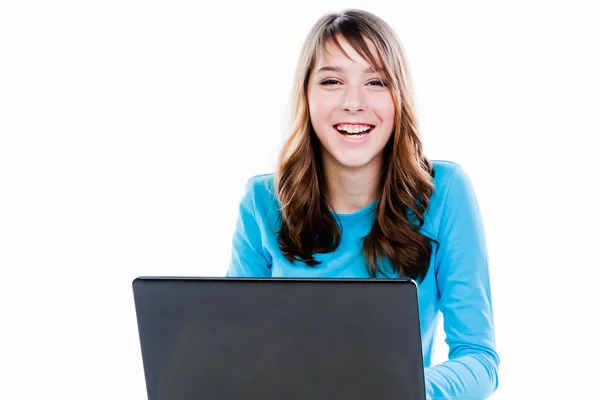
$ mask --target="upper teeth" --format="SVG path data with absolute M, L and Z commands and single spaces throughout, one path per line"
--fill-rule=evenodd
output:
M 368 130 L 372 127 L 368 125 L 358 125 L 340 124 L 342 125 L 337 125 L 337 130 L 340 131 L 344 131 L 350 133 L 358 133 L 363 132 Z

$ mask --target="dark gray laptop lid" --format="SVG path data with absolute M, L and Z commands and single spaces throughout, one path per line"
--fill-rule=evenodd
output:
M 320 279 L 184 278 L 140 277 L 133 281 L 134 296 L 146 383 L 149 400 L 184 400 L 211 399 L 220 400 L 259 399 L 263 400 L 336 399 L 425 400 L 423 368 L 416 285 L 413 281 L 393 279 Z

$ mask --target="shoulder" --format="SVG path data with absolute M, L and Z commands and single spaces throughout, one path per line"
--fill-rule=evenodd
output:
M 250 197 L 255 202 L 260 203 L 266 201 L 272 201 L 275 197 L 274 173 L 267 173 L 253 176 L 248 179 L 245 185 L 244 194 L 244 198 Z
M 273 187 L 274 183 L 274 173 L 264 173 L 266 174 L 261 174 L 250 177 L 247 182 L 247 185 L 258 188 L 268 188 Z
M 250 209 L 257 219 L 266 219 L 273 215 L 273 210 L 279 210 L 279 203 L 277 199 L 275 190 L 274 173 L 267 173 L 250 177 L 245 184 L 244 193 L 242 200 L 242 205 Z
M 462 170 L 462 166 L 458 163 L 453 161 L 443 160 L 432 160 L 432 163 L 435 175 L 434 179 L 434 183 L 435 191 L 438 193 L 444 192 L 447 189 L 457 173 Z
M 469 176 L 460 163 L 444 160 L 432 160 L 434 171 L 434 192 L 431 197 L 428 212 L 430 221 L 433 225 L 428 227 L 436 233 L 445 219 L 452 218 L 460 218 L 465 215 L 466 208 L 476 205 L 475 193 Z
M 441 206 L 446 199 L 450 192 L 456 190 L 457 187 L 462 187 L 463 191 L 466 188 L 470 188 L 470 179 L 467 173 L 464 169 L 462 165 L 456 162 L 445 160 L 432 160 L 432 163 L 434 171 L 434 193 L 432 197 L 432 204 L 435 200 Z

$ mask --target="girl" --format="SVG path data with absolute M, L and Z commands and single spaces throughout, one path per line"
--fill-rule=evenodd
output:
M 324 15 L 310 31 L 301 51 L 294 84 L 291 134 L 283 146 L 275 174 L 257 175 L 248 181 L 240 207 L 227 277 L 403 277 L 417 281 L 427 399 L 485 399 L 497 389 L 499 359 L 496 351 L 486 243 L 478 205 L 470 180 L 459 164 L 447 161 L 430 161 L 424 156 L 415 116 L 409 74 L 403 49 L 393 30 L 377 16 L 359 9 Z M 443 316 L 449 360 L 439 365 L 431 365 L 435 333 L 440 312 Z

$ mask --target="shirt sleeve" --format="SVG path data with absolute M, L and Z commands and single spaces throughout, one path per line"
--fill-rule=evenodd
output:
M 425 369 L 426 392 L 428 400 L 444 399 L 477 400 L 487 399 L 496 389 L 498 385 L 499 358 L 496 349 L 486 241 L 481 215 L 473 187 L 469 178 L 460 165 L 458 167 L 449 187 L 441 218 L 438 237 L 439 245 L 435 263 L 436 279 L 440 296 L 440 309 L 443 316 L 446 339 L 449 349 L 448 361 Z
M 253 179 L 250 179 L 245 186 L 244 194 L 240 203 L 235 229 L 232 241 L 232 251 L 230 264 L 225 277 L 271 277 L 271 265 L 270 258 L 263 247 L 261 229 L 258 221 L 256 217 L 256 212 Z

